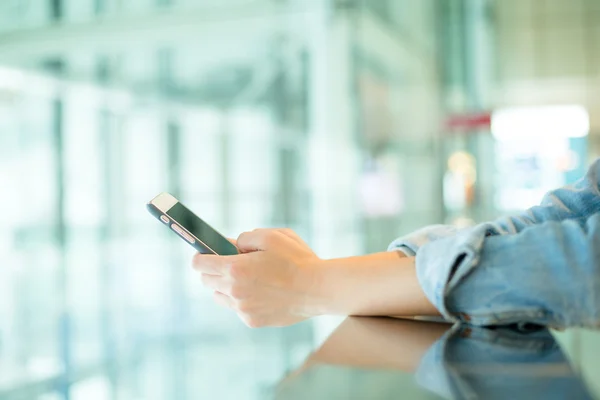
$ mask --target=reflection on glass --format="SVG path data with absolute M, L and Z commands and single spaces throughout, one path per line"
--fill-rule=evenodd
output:
M 534 327 L 524 330 L 514 326 L 494 329 L 459 326 L 412 320 L 365 318 L 349 318 L 333 333 L 323 345 L 310 356 L 301 368 L 293 372 L 279 384 L 277 398 L 286 399 L 320 398 L 371 399 L 405 398 L 446 398 L 450 399 L 479 398 L 491 399 L 498 398 L 524 399 L 537 398 L 592 398 L 585 384 L 573 369 L 558 344 L 548 330 Z

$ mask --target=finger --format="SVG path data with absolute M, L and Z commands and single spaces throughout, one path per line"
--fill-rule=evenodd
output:
M 213 298 L 216 303 L 224 307 L 232 309 L 233 307 L 233 300 L 228 296 L 220 292 L 216 291 L 215 291 L 213 295 Z
M 237 240 L 237 246 L 242 252 L 259 251 L 263 251 L 273 247 L 277 247 L 283 243 L 284 236 L 277 229 L 256 229 L 255 231 L 242 233 Z
M 228 241 L 234 245 L 238 250 L 240 254 L 247 253 L 250 251 L 245 251 L 239 248 L 238 244 L 236 239 L 234 239 L 228 238 Z
M 287 228 L 281 228 L 277 230 L 288 239 L 293 241 L 298 244 L 304 247 L 305 247 L 306 250 L 311 252 L 311 253 L 316 255 L 312 249 L 310 247 L 296 232 L 291 229 Z
M 217 291 L 227 295 L 231 294 L 230 293 L 230 289 L 231 285 L 228 279 L 223 276 L 217 275 L 213 275 L 202 273 L 201 278 L 203 285 L 213 290 L 213 291 Z
M 305 245 L 306 245 L 306 243 L 296 232 L 291 229 L 287 228 L 278 228 L 277 231 L 291 239 L 298 243 Z
M 193 268 L 197 271 L 203 273 L 213 275 L 225 275 L 227 272 L 235 256 L 225 256 L 207 255 L 199 253 L 196 253 L 193 258 L 192 263 Z

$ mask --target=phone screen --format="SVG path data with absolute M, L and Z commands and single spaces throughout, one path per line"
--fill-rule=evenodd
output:
M 180 203 L 178 201 L 174 206 L 167 211 L 166 214 L 178 222 L 182 226 L 199 239 L 218 254 L 221 255 L 233 255 L 238 254 L 237 248 L 228 240 Z

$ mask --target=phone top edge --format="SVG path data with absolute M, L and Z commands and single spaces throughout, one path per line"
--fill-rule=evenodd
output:
M 162 192 L 150 201 L 149 204 L 151 204 L 158 208 L 161 211 L 165 213 L 173 207 L 178 201 L 175 197 L 170 194 L 166 192 Z
M 178 236 L 189 244 L 199 252 L 204 254 L 225 255 L 235 255 L 240 254 L 239 248 L 231 242 L 231 244 L 235 252 L 223 254 L 218 253 L 193 233 L 191 232 L 179 222 L 175 219 L 167 214 L 168 211 L 180 201 L 167 192 L 162 192 L 146 204 L 148 211 L 160 221 L 165 222 L 160 219 L 161 215 L 169 217 L 171 222 L 167 225 L 170 226 L 173 224 L 177 225 L 181 230 L 192 237 L 195 242 L 191 243 L 180 235 Z M 213 230 L 218 235 L 225 240 L 229 240 L 226 237 L 203 220 L 200 220 Z M 188 211 L 193 214 L 189 209 Z M 194 214 L 199 219 L 200 218 Z

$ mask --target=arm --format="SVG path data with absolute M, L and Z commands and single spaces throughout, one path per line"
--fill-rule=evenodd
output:
M 322 299 L 317 306 L 319 307 L 318 314 L 377 316 L 439 315 L 439 313 L 426 297 L 417 280 L 414 257 L 401 257 L 395 252 L 389 252 L 362 256 L 322 261 L 317 269 L 319 284 L 317 297 Z
M 429 301 L 420 287 L 416 275 L 414 257 L 401 257 L 397 252 L 382 253 L 365 256 L 331 260 L 320 260 L 301 239 L 291 231 L 268 229 L 242 234 L 236 244 L 245 254 L 224 257 L 196 254 L 193 265 L 201 274 L 203 283 L 214 291 L 215 302 L 234 310 L 249 327 L 278 326 L 289 325 L 313 316 L 328 314 L 347 315 L 440 315 Z
M 423 356 L 432 345 L 451 329 L 452 325 L 401 319 L 387 318 L 351 318 L 346 319 L 306 361 L 302 369 L 303 370 L 315 364 L 325 364 L 378 369 L 397 369 L 409 372 L 414 372 L 418 366 Z
M 347 318 L 327 339 L 325 343 L 310 356 L 302 366 L 288 375 L 277 386 L 275 399 L 354 399 L 413 398 L 402 391 L 406 384 L 398 377 L 398 373 L 414 373 L 419 369 L 421 375 L 431 384 L 437 383 L 437 378 L 444 379 L 445 372 L 440 357 L 435 358 L 430 356 L 430 365 L 442 374 L 434 375 L 424 369 L 421 363 L 423 356 L 430 353 L 429 347 L 448 334 L 452 325 L 387 318 Z M 435 345 L 438 349 L 444 345 Z

